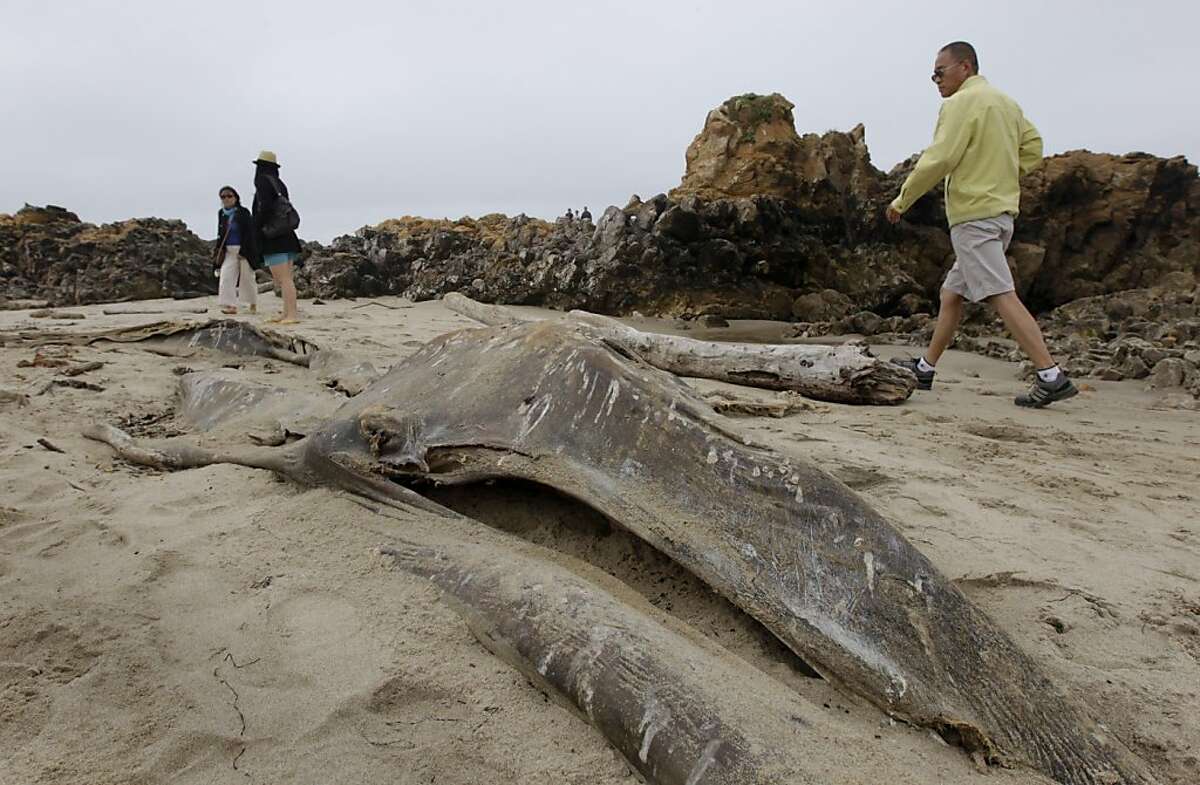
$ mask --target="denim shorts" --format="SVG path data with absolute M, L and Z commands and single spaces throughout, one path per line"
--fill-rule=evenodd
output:
M 284 264 L 294 260 L 299 257 L 299 254 L 294 252 L 283 252 L 277 253 L 265 254 L 263 258 L 265 266 L 269 267 Z

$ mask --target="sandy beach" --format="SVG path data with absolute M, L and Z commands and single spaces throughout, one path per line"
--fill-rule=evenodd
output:
M 110 423 L 149 439 L 194 432 L 175 410 L 181 369 L 214 369 L 316 395 L 336 396 L 311 371 L 275 361 L 213 354 L 165 358 L 134 344 L 101 343 L 85 347 L 46 347 L 43 356 L 104 365 L 77 377 L 103 390 L 45 386 L 59 368 L 18 365 L 34 358 L 30 348 L 0 345 L 0 389 L 21 394 L 0 399 L 0 783 L 625 783 L 641 779 L 601 735 L 485 650 L 427 581 L 396 570 L 379 551 L 399 529 L 338 492 L 296 486 L 261 470 L 224 465 L 167 474 L 131 466 L 79 433 L 90 422 Z M 1018 410 L 1011 397 L 1025 387 L 1014 364 L 953 351 L 939 365 L 938 384 L 898 407 L 857 407 L 820 403 L 785 418 L 740 417 L 729 425 L 784 454 L 814 462 L 863 494 L 1026 651 L 1053 680 L 1172 785 L 1200 782 L 1200 419 L 1192 411 L 1164 408 L 1143 382 L 1085 380 L 1080 397 L 1044 410 Z M 1028 772 L 986 770 L 930 732 L 895 723 L 870 704 L 815 678 L 761 627 L 673 563 L 577 503 L 533 488 L 496 485 L 437 491 L 437 500 L 498 529 L 593 563 L 654 605 L 826 712 L 829 783 L 1033 783 L 1046 781 Z M 286 332 L 387 368 L 436 335 L 475 324 L 434 302 L 379 298 L 300 304 L 306 319 Z M 167 317 L 102 314 L 103 306 L 79 306 L 83 320 L 33 319 L 27 311 L 0 312 L 0 330 L 103 330 Z M 684 330 L 681 322 L 638 319 L 635 327 L 714 339 L 771 339 L 785 328 L 765 321 Z M 207 318 L 219 318 L 215 298 L 138 302 L 136 308 L 208 307 Z M 242 433 L 212 432 L 205 440 L 246 443 Z M 703 391 L 731 388 L 714 382 L 693 381 Z M 846 746 L 842 730 L 868 743 Z M 906 351 L 881 345 L 883 357 Z

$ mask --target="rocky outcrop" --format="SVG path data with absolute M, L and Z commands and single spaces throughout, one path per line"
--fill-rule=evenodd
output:
M 747 94 L 731 98 L 707 115 L 703 129 L 688 147 L 685 156 L 687 168 L 682 183 L 670 196 L 677 198 L 690 194 L 706 199 L 720 199 L 760 196 L 792 198 L 799 189 L 801 173 L 796 161 L 801 157 L 800 141 L 796 133 L 792 111 L 794 105 L 778 93 L 766 96 Z
M 58 207 L 27 207 L 12 215 L 0 214 L 0 301 L 44 300 L 54 305 L 62 305 L 187 296 L 215 293 L 216 285 L 211 262 L 211 246 L 190 232 L 182 221 L 151 218 L 131 220 L 97 226 L 81 222 L 75 214 Z
M 585 221 L 550 223 L 526 217 L 486 216 L 477 220 L 441 221 L 407 218 L 386 222 L 337 239 L 327 251 L 314 253 L 297 277 L 302 295 L 324 297 L 355 295 L 401 294 L 416 299 L 430 299 L 458 290 L 480 301 L 585 309 L 607 313 L 627 313 L 636 309 L 674 315 L 717 313 L 732 317 L 791 318 L 792 290 L 765 277 L 746 274 L 747 252 L 754 253 L 751 237 L 728 239 L 738 226 L 738 215 L 722 208 L 715 210 L 695 200 L 674 204 L 661 194 L 646 202 L 634 199 L 624 208 L 610 207 L 595 224 Z M 747 221 L 758 221 L 755 204 L 747 200 L 743 214 Z
M 872 166 L 863 128 L 799 136 L 794 129 L 793 105 L 780 95 L 732 97 L 711 113 L 687 151 L 685 176 L 672 192 L 607 208 L 597 221 L 548 221 L 499 215 L 453 221 L 407 217 L 364 228 L 325 247 L 306 244 L 307 263 L 296 275 L 302 296 L 329 297 L 394 294 L 425 300 L 456 290 L 483 302 L 532 304 L 622 314 L 637 310 L 671 316 L 702 315 L 829 321 L 853 316 L 869 328 L 873 318 L 905 320 L 932 312 L 943 277 L 953 258 L 939 191 L 920 199 L 897 227 L 887 223 L 882 215 L 916 158 L 885 174 Z M 1022 213 L 1009 254 L 1019 292 L 1035 312 L 1044 312 L 1078 298 L 1155 285 L 1172 272 L 1200 275 L 1200 176 L 1184 158 L 1163 159 L 1141 154 L 1114 156 L 1081 151 L 1053 157 L 1023 182 Z M 177 222 L 146 220 L 90 228 L 65 211 L 31 210 L 0 219 L 0 275 L 12 297 L 41 297 L 67 303 L 212 291 L 204 245 Z
M 835 218 L 855 227 L 880 227 L 877 215 L 861 216 L 862 209 L 876 205 L 883 185 L 880 172 L 871 165 L 862 124 L 847 133 L 833 131 L 822 134 L 797 135 L 792 112 L 794 106 L 782 96 L 747 94 L 730 99 L 707 115 L 705 125 L 685 153 L 686 169 L 680 185 L 669 193 L 674 201 L 693 196 L 708 201 L 761 197 L 773 197 L 794 202 L 827 221 Z
M 406 218 L 363 229 L 316 253 L 301 276 L 301 292 L 321 297 L 391 293 L 423 299 L 458 290 L 485 302 L 536 304 L 620 314 L 636 310 L 672 316 L 711 313 L 724 316 L 831 320 L 868 312 L 883 318 L 929 313 L 953 256 L 939 192 L 926 196 L 896 228 L 883 221 L 883 210 L 912 166 L 913 160 L 884 175 L 871 164 L 862 125 L 847 132 L 799 135 L 793 126 L 793 105 L 780 95 L 734 97 L 712 111 L 686 153 L 686 171 L 678 188 L 645 201 L 635 196 L 624 208 L 609 207 L 596 222 L 542 221 L 493 215 L 453 222 Z M 1172 271 L 1200 272 L 1200 177 L 1183 158 L 1159 159 L 1144 155 L 1112 156 L 1078 152 L 1051 158 L 1023 183 L 1023 213 L 1010 254 L 1019 290 L 1036 312 L 1079 298 L 1150 285 Z

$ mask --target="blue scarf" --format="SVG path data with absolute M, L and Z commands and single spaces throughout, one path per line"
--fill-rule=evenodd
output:
M 228 227 L 225 245 L 229 246 L 234 245 L 241 245 L 240 229 L 234 219 L 234 215 L 237 209 L 237 206 L 228 208 L 222 206 L 221 210 L 228 223 Z

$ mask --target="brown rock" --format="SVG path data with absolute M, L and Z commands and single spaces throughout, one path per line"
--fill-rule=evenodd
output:
M 655 227 L 656 231 L 681 242 L 690 242 L 699 238 L 701 225 L 699 218 L 695 213 L 679 205 L 675 205 L 663 212 Z
M 1110 366 L 1102 369 L 1099 373 L 1100 378 L 1107 381 L 1119 381 L 1125 378 L 1124 374 L 1118 369 Z
M 1035 310 L 1083 297 L 1154 285 L 1174 271 L 1193 277 L 1200 269 L 1200 182 L 1196 167 L 1181 156 L 1165 159 L 1139 153 L 1116 155 L 1077 151 L 1047 158 L 1045 164 L 1022 181 L 1022 203 L 1015 241 L 1040 243 L 1045 249 L 1045 258 L 1026 293 Z
M 797 135 L 792 112 L 794 105 L 780 94 L 762 95 L 749 93 L 731 98 L 708 114 L 704 126 L 686 151 L 686 171 L 679 186 L 669 194 L 674 200 L 693 195 L 707 200 L 770 196 L 798 202 L 816 203 L 834 197 L 828 205 L 837 211 L 846 209 L 845 196 L 855 195 L 860 210 L 879 189 L 880 173 L 871 165 L 865 141 L 865 131 L 861 123 L 849 132 Z
M 748 93 L 728 100 L 708 114 L 702 130 L 687 149 L 685 174 L 681 185 L 670 194 L 676 200 L 686 193 L 712 199 L 767 195 L 790 198 L 795 195 L 799 181 L 797 169 L 793 165 L 799 154 L 799 138 L 796 134 L 792 112 L 794 105 L 779 94 L 759 95 Z
M 792 305 L 792 315 L 800 321 L 808 322 L 835 321 L 850 313 L 853 309 L 853 305 L 849 298 L 835 290 L 827 289 L 822 291 L 802 295 L 795 300 Z
M 1158 389 L 1182 387 L 1189 371 L 1189 364 L 1178 358 L 1166 358 L 1157 363 L 1154 367 L 1150 383 L 1151 387 Z
M 1134 356 L 1130 355 L 1120 366 L 1119 369 L 1123 378 L 1136 379 L 1141 379 L 1146 377 L 1150 374 L 1150 370 L 1140 356 Z
M 1046 249 L 1040 245 L 1028 242 L 1012 242 L 1008 250 L 1008 258 L 1018 293 L 1024 296 L 1040 273 L 1046 254 Z
M 874 335 L 879 332 L 884 320 L 877 314 L 867 311 L 861 311 L 849 317 L 845 320 L 849 327 L 849 331 L 866 336 Z

